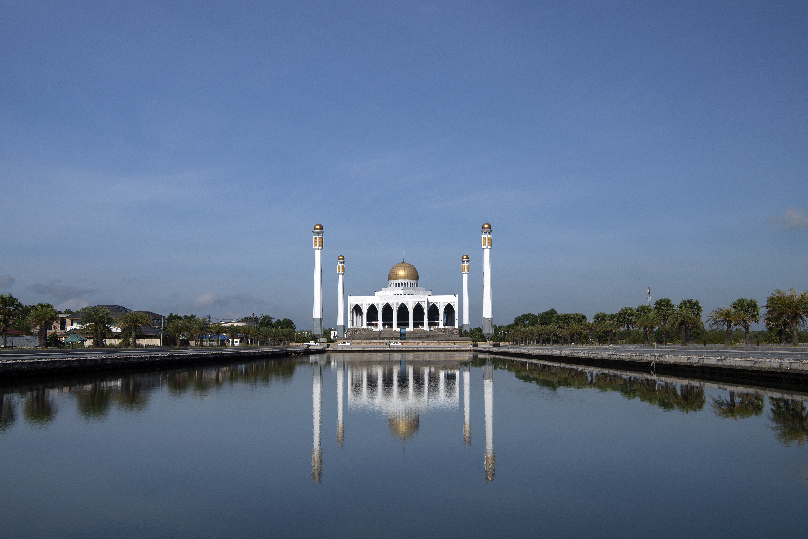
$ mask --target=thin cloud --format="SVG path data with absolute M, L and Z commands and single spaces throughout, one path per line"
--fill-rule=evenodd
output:
M 804 229 L 808 230 L 808 209 L 802 208 L 788 207 L 783 215 L 778 215 L 770 220 L 780 225 L 786 230 Z
M 263 305 L 264 301 L 249 294 L 245 293 L 227 296 L 222 296 L 216 292 L 209 291 L 195 298 L 192 302 L 192 306 L 196 308 L 206 308 L 253 305 Z
M 29 290 L 34 293 L 55 298 L 61 301 L 65 301 L 71 299 L 79 298 L 85 295 L 97 292 L 91 289 L 85 289 L 65 284 L 60 280 L 55 280 L 48 283 L 38 283 L 28 286 Z
M 0 276 L 0 289 L 12 288 L 10 287 L 13 286 L 16 281 L 13 277 L 6 275 L 2 276 Z

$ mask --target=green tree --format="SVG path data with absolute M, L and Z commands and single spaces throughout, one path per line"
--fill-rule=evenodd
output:
M 682 344 L 685 345 L 692 340 L 692 335 L 693 329 L 701 327 L 703 323 L 701 318 L 702 312 L 702 308 L 698 300 L 690 299 L 685 299 L 680 302 L 674 315 L 674 320 L 682 330 Z
M 543 312 L 539 314 L 539 319 L 538 323 L 541 325 L 552 326 L 557 324 L 557 319 L 558 313 L 553 307 L 547 311 Z
M 636 308 L 636 314 L 635 323 L 638 328 L 642 329 L 644 339 L 643 341 L 646 346 L 650 343 L 650 336 L 652 336 L 654 331 L 657 326 L 657 322 L 656 315 L 652 307 L 648 305 L 641 305 Z
M 527 313 L 515 317 L 513 325 L 523 327 L 534 326 L 539 324 L 539 316 L 535 314 Z
M 654 310 L 656 314 L 658 327 L 663 331 L 663 344 L 667 346 L 667 333 L 671 323 L 671 318 L 675 311 L 675 307 L 672 301 L 668 298 L 661 298 L 654 303 Z
M 620 327 L 625 328 L 626 332 L 626 344 L 630 344 L 631 340 L 631 330 L 634 326 L 634 323 L 637 316 L 637 313 L 635 309 L 630 307 L 625 307 L 616 313 L 616 321 Z
M 28 319 L 31 325 L 38 327 L 37 332 L 39 340 L 39 346 L 43 348 L 47 347 L 47 330 L 51 327 L 53 323 L 59 319 L 58 313 L 50 303 L 40 303 L 32 307 L 28 315 Z
M 83 329 L 92 335 L 94 347 L 101 347 L 104 343 L 106 338 L 110 333 L 113 322 L 113 318 L 110 312 L 106 307 L 100 306 L 88 306 L 81 310 L 81 320 Z
M 802 292 L 798 294 L 794 288 L 790 288 L 788 292 L 777 289 L 774 293 L 767 298 L 767 302 L 765 306 L 767 310 L 766 316 L 767 326 L 771 318 L 773 326 L 779 324 L 790 328 L 792 332 L 792 344 L 796 347 L 799 343 L 799 328 L 805 321 L 808 316 L 808 292 Z
M 6 347 L 7 343 L 7 335 L 9 327 L 11 327 L 20 315 L 22 309 L 22 305 L 17 298 L 9 294 L 0 295 L 0 332 L 2 332 L 3 343 L 3 347 Z
M 130 331 L 130 342 L 132 347 L 136 347 L 136 333 L 146 327 L 151 327 L 152 323 L 151 319 L 147 313 L 140 311 L 129 311 L 118 316 L 116 322 L 122 331 Z
M 733 308 L 723 306 L 712 311 L 708 318 L 708 322 L 711 327 L 717 329 L 724 327 L 726 330 L 726 342 L 729 347 L 732 343 L 732 329 L 737 320 L 737 314 Z
M 736 324 L 743 328 L 744 332 L 744 341 L 749 346 L 750 323 L 760 323 L 760 309 L 756 299 L 739 298 L 730 305 L 736 311 Z

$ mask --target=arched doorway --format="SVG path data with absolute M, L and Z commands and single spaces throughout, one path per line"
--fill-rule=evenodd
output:
M 414 328 L 424 328 L 424 309 L 421 304 L 417 304 L 413 309 L 413 324 Z
M 359 305 L 355 305 L 352 310 L 352 314 L 351 327 L 364 327 L 363 320 L 363 316 L 362 309 Z
M 428 327 L 439 327 L 440 312 L 438 306 L 434 304 L 429 306 L 428 313 Z
M 453 327 L 455 324 L 455 309 L 451 304 L 447 304 L 444 309 L 443 321 L 443 325 L 447 327 Z
M 397 309 L 396 324 L 399 329 L 403 327 L 408 328 L 409 326 L 409 311 L 408 307 L 404 304 L 400 304 Z
M 382 309 L 382 313 L 381 324 L 383 328 L 393 328 L 393 309 L 389 303 L 386 303 Z
M 367 309 L 366 315 L 367 327 L 377 327 L 379 319 L 377 307 L 374 305 L 370 305 Z

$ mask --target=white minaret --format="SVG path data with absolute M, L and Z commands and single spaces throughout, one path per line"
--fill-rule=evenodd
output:
M 313 319 L 313 336 L 320 338 L 323 334 L 323 317 L 322 294 L 322 275 L 321 252 L 323 248 L 323 226 L 320 224 L 315 224 L 313 232 L 313 247 L 315 251 L 314 284 Z
M 312 387 L 313 407 L 313 441 L 312 464 L 312 477 L 315 482 L 320 483 L 322 472 L 322 456 L 320 434 L 321 436 L 321 418 L 322 396 L 322 367 L 319 362 L 312 365 L 313 383 Z
M 338 311 L 337 330 L 339 338 L 345 338 L 344 308 L 344 286 L 343 279 L 345 267 L 344 262 L 344 256 L 339 254 L 338 259 Z
M 337 431 L 337 440 L 339 448 L 342 448 L 344 440 L 344 433 L 343 410 L 344 396 L 343 392 L 344 382 L 344 374 L 345 366 L 344 362 L 338 362 L 337 367 L 337 380 L 338 408 Z
M 470 366 L 467 366 L 463 372 L 463 376 L 464 408 L 464 430 L 463 428 L 465 446 L 468 448 L 470 444 L 471 440 L 470 411 Z
M 493 336 L 494 332 L 492 316 L 492 302 L 491 279 L 490 252 L 492 244 L 491 233 L 492 229 L 490 223 L 485 223 L 482 227 L 483 270 L 483 313 L 482 330 L 485 337 L 489 339 Z
M 489 482 L 493 481 L 495 473 L 495 458 L 493 446 L 493 366 L 489 360 L 484 367 L 484 400 L 485 422 L 485 434 L 486 438 L 485 447 L 485 467 L 486 481 Z
M 469 263 L 469 255 L 463 255 L 462 260 L 463 290 L 463 300 L 462 323 L 462 332 L 468 333 L 470 329 L 469 320 L 469 302 L 468 285 Z

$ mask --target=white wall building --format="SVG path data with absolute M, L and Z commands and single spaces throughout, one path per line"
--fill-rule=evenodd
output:
M 388 276 L 388 286 L 377 292 L 372 296 L 348 296 L 349 316 L 349 328 L 396 329 L 405 328 L 409 331 L 420 329 L 428 331 L 447 327 L 458 328 L 458 295 L 432 295 L 431 291 L 419 286 L 419 274 L 414 266 L 403 261 L 391 267 Z

